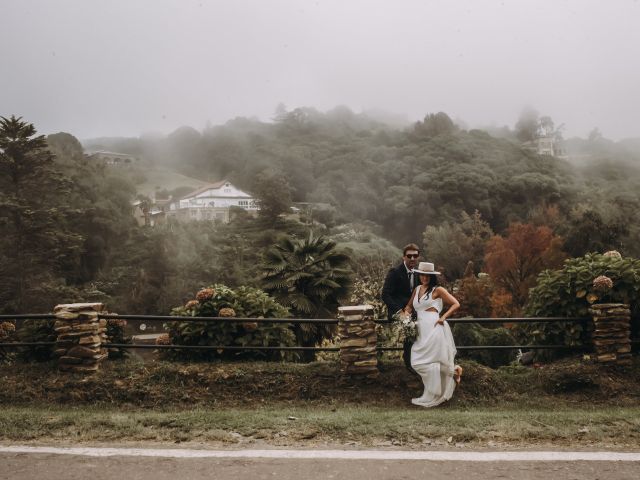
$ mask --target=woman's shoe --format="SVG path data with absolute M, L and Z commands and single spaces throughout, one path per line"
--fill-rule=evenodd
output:
M 462 368 L 460 365 L 455 365 L 454 370 L 454 378 L 457 384 L 459 384 L 460 383 L 463 369 Z

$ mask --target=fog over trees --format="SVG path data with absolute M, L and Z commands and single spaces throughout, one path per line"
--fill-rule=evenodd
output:
M 54 2 L 9 0 L 0 17 L 0 53 L 6 66 L 0 79 L 0 311 L 46 311 L 62 301 L 99 300 L 131 313 L 167 313 L 205 285 L 249 286 L 278 291 L 262 277 L 273 245 L 297 245 L 302 252 L 306 238 L 331 246 L 353 276 L 318 269 L 339 292 L 321 292 L 333 307 L 350 293 L 367 302 L 388 264 L 399 260 L 399 247 L 411 241 L 423 246 L 423 257 L 442 267 L 446 283 L 463 281 L 487 295 L 488 302 L 469 310 L 486 314 L 522 314 L 541 270 L 557 268 L 564 259 L 614 249 L 629 257 L 639 257 L 640 167 L 640 131 L 637 123 L 640 43 L 638 2 L 561 2 L 402 2 L 257 2 Z M 198 185 L 225 179 L 255 196 L 260 210 L 256 218 L 237 208 L 229 223 L 168 221 L 165 225 L 137 226 L 131 211 L 134 200 L 151 209 L 154 199 L 180 199 Z M 99 149 L 126 155 L 130 162 L 115 167 L 88 154 Z

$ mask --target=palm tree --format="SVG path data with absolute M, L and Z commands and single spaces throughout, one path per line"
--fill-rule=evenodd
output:
M 321 236 L 315 237 L 311 231 L 305 239 L 286 237 L 279 241 L 265 253 L 263 269 L 264 273 L 262 287 L 281 304 L 290 308 L 291 312 L 298 318 L 326 318 L 334 316 L 341 300 L 347 298 L 352 281 L 352 273 L 349 256 L 336 250 L 336 242 Z M 313 346 L 333 333 L 332 329 L 326 325 L 300 324 L 294 329 L 298 340 L 303 346 Z M 314 360 L 314 354 L 302 356 L 308 360 Z

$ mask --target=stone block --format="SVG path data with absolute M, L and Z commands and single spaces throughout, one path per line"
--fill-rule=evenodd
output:
M 371 366 L 377 366 L 378 362 L 377 363 L 377 358 L 373 358 L 373 359 L 357 361 L 354 362 L 353 365 L 358 367 Z
M 90 358 L 96 355 L 101 349 L 96 350 L 95 348 L 88 348 L 84 346 L 76 346 L 68 351 L 68 355 L 83 358 Z
M 85 310 L 90 310 L 100 312 L 104 309 L 104 304 L 100 303 L 74 303 L 72 304 L 60 304 L 54 307 L 54 313 L 63 310 L 70 312 L 79 312 Z
M 610 353 L 608 354 L 603 354 L 597 355 L 597 358 L 598 362 L 604 363 L 611 362 L 615 362 L 618 356 L 614 353 Z
M 350 338 L 340 342 L 340 348 L 359 347 L 365 347 L 367 344 L 367 339 L 365 338 Z
M 61 311 L 55 312 L 55 314 L 57 319 L 64 320 L 73 320 L 78 318 L 78 314 L 76 313 L 63 310 L 59 310 Z
M 84 336 L 80 338 L 78 343 L 81 345 L 91 345 L 95 344 L 99 345 L 101 343 L 101 339 L 99 335 L 87 335 L 89 336 Z

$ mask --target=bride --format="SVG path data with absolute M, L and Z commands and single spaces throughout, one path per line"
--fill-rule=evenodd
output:
M 419 274 L 420 284 L 413 292 L 412 296 L 404 310 L 406 315 L 415 310 L 417 314 L 417 338 L 411 349 L 411 364 L 414 370 L 421 376 L 424 386 L 424 393 L 420 397 L 412 399 L 413 404 L 425 407 L 432 407 L 450 399 L 456 386 L 460 381 L 462 370 L 460 366 L 454 364 L 456 349 L 450 327 L 445 321 L 449 317 L 460 307 L 459 301 L 444 288 L 438 285 L 437 276 L 440 272 L 435 272 L 433 263 L 420 262 L 417 269 L 412 271 Z M 443 305 L 451 307 L 442 315 Z

